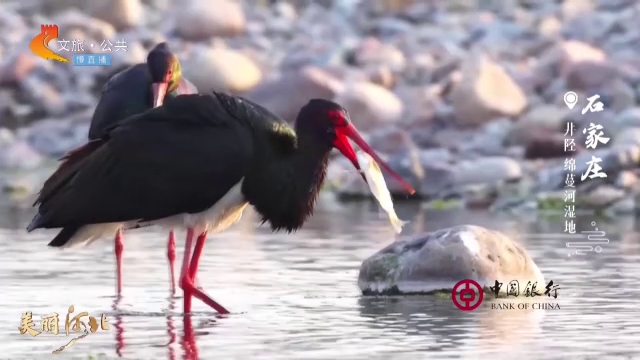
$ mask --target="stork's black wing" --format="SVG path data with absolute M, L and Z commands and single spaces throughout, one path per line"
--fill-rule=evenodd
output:
M 93 114 L 89 131 L 89 139 L 92 140 L 102 137 L 107 129 L 113 125 L 131 116 L 142 113 L 150 108 L 149 88 L 150 78 L 146 64 L 137 64 L 126 69 L 114 75 L 110 79 L 103 87 L 100 99 Z
M 215 95 L 183 95 L 160 107 L 123 121 L 102 139 L 91 142 L 71 154 L 44 186 L 38 199 L 39 207 L 38 221 L 31 228 L 54 228 L 84 224 L 138 220 L 153 220 L 181 213 L 196 213 L 210 207 L 244 177 L 251 160 L 256 133 L 252 123 L 260 119 L 236 115 L 243 113 L 230 111 L 228 97 Z

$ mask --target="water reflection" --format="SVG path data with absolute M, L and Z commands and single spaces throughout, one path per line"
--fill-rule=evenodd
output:
M 115 315 L 114 328 L 115 326 L 115 344 L 116 342 L 115 350 L 118 357 L 122 357 L 122 350 L 125 348 L 123 318 L 119 311 L 119 307 L 122 300 L 121 296 L 117 296 L 112 306 L 112 310 L 114 311 Z
M 192 315 L 183 315 L 183 320 L 184 324 L 183 331 L 182 344 L 184 352 L 184 360 L 196 360 L 200 359 L 199 355 L 193 327 L 192 322 Z
M 491 352 L 502 352 L 511 353 L 516 349 L 521 349 L 542 331 L 541 326 L 545 312 L 540 310 L 527 309 L 503 310 L 492 310 L 491 303 L 507 303 L 502 299 L 492 299 L 486 296 L 482 306 L 477 311 L 465 312 L 451 306 L 451 299 L 447 297 L 361 297 L 358 302 L 361 316 L 373 320 L 367 322 L 368 325 L 382 332 L 381 337 L 388 331 L 400 331 L 407 336 L 417 336 L 430 339 L 415 350 L 445 352 L 454 351 L 468 343 L 468 339 L 475 339 L 475 351 L 484 353 Z
M 202 257 L 199 281 L 213 298 L 230 307 L 234 315 L 221 319 L 196 300 L 193 316 L 182 315 L 182 297 L 167 297 L 166 232 L 149 229 L 128 233 L 125 239 L 123 298 L 115 299 L 113 241 L 97 242 L 89 248 L 62 251 L 45 247 L 55 231 L 24 233 L 23 229 L 33 213 L 21 206 L 0 206 L 0 294 L 0 338 L 6 358 L 22 358 L 48 354 L 65 340 L 54 336 L 31 338 L 19 335 L 15 325 L 22 311 L 34 311 L 34 317 L 73 305 L 93 313 L 109 312 L 111 331 L 88 336 L 60 355 L 60 359 L 96 357 L 193 359 L 202 358 L 265 358 L 272 360 L 311 359 L 412 359 L 425 354 L 430 358 L 477 358 L 513 356 L 539 359 L 542 349 L 565 357 L 627 355 L 640 352 L 640 320 L 636 315 L 636 303 L 640 295 L 640 236 L 635 219 L 597 219 L 611 241 L 600 253 L 568 259 L 563 234 L 564 218 L 538 218 L 534 221 L 505 214 L 451 210 L 422 212 L 415 202 L 397 208 L 400 218 L 410 221 L 405 235 L 466 223 L 504 231 L 520 239 L 547 277 L 563 289 L 558 298 L 562 310 L 492 310 L 490 304 L 499 300 L 485 298 L 485 304 L 473 312 L 458 311 L 448 297 L 360 297 L 356 281 L 360 262 L 396 238 L 386 219 L 371 203 L 340 204 L 330 196 L 323 196 L 314 216 L 303 229 L 294 234 L 272 234 L 267 226 L 257 227 L 257 215 L 249 210 L 240 223 L 229 231 L 210 237 Z M 181 258 L 185 232 L 177 232 L 177 260 Z
M 169 353 L 169 360 L 176 360 L 176 350 L 175 348 L 177 344 L 178 336 L 177 330 L 175 326 L 174 319 L 174 312 L 176 308 L 176 297 L 172 296 L 169 299 L 169 304 L 167 316 L 167 330 L 169 337 L 169 341 L 167 346 Z

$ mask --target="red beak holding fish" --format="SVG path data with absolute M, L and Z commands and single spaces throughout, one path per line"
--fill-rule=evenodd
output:
M 356 143 L 358 147 L 368 154 L 385 170 L 401 184 L 407 191 L 412 196 L 415 192 L 414 188 L 409 184 L 383 160 L 379 156 L 373 149 L 362 137 L 355 127 L 350 123 L 342 111 L 332 111 L 330 115 L 334 122 L 335 128 L 335 140 L 333 144 L 345 157 L 349 159 L 356 168 L 360 171 L 361 167 L 359 163 L 355 152 L 349 141 L 349 139 Z M 363 174 L 365 182 L 367 181 Z

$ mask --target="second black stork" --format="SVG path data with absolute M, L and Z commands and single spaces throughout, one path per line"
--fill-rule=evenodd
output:
M 152 48 L 148 54 L 146 63 L 134 65 L 114 75 L 103 87 L 101 97 L 92 117 L 89 133 L 89 140 L 95 140 L 104 136 L 108 129 L 117 123 L 131 116 L 161 105 L 167 100 L 182 94 L 193 94 L 198 93 L 196 87 L 182 76 L 181 65 L 176 55 L 171 52 L 167 44 L 163 42 Z M 122 286 L 122 264 L 123 242 L 121 230 L 115 236 L 116 273 L 117 279 L 117 295 L 121 296 Z M 172 294 L 175 290 L 174 268 L 175 256 L 175 236 L 173 230 L 170 231 L 167 248 Z M 49 246 L 58 247 L 64 245 L 56 242 L 51 242 Z
M 184 95 L 122 123 L 100 139 L 89 143 L 69 154 L 66 160 L 44 185 L 37 200 L 38 212 L 27 230 L 42 228 L 63 228 L 52 242 L 63 244 L 83 243 L 96 236 L 110 235 L 122 228 L 153 224 L 174 228 L 179 226 L 188 228 L 180 285 L 184 291 L 184 312 L 189 314 L 193 295 L 221 313 L 229 312 L 193 284 L 207 234 L 222 231 L 239 220 L 246 205 L 251 204 L 274 231 L 283 230 L 290 232 L 300 228 L 312 213 L 326 174 L 330 151 L 335 147 L 359 169 L 359 164 L 349 139 L 373 157 L 412 194 L 413 189 L 381 159 L 363 139 L 350 121 L 347 111 L 332 101 L 313 99 L 299 111 L 294 130 L 284 121 L 262 107 L 243 98 L 214 93 L 203 95 Z M 197 239 L 191 256 L 194 235 Z

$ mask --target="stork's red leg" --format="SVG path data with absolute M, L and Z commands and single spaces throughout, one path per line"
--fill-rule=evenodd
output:
M 198 236 L 194 250 L 189 267 L 189 277 L 194 280 L 196 276 L 199 265 L 199 261 L 203 251 L 205 242 L 207 237 L 207 233 L 206 231 Z
M 122 232 L 119 228 L 115 237 L 115 243 L 114 250 L 116 257 L 116 265 L 117 287 L 117 293 L 118 297 L 121 296 L 122 288 L 122 255 L 123 251 Z
M 199 265 L 199 260 L 203 250 L 206 239 L 207 233 L 205 232 L 198 237 L 194 250 L 189 269 L 188 268 L 189 273 L 186 279 L 187 281 L 185 285 L 191 287 L 191 293 L 206 304 L 214 309 L 221 314 L 229 314 L 228 310 L 219 304 L 201 290 L 195 286 L 194 281 Z
M 183 261 L 180 278 L 180 286 L 184 292 L 184 298 L 183 302 L 184 308 L 184 314 L 187 314 L 191 312 L 192 296 L 193 295 L 191 290 L 192 286 L 188 286 L 189 265 L 191 258 L 191 251 L 193 247 L 193 241 L 194 231 L 190 227 L 187 231 Z
M 175 276 L 174 272 L 175 258 L 176 257 L 175 250 L 175 234 L 173 230 L 171 230 L 169 236 L 167 248 L 167 257 L 169 262 L 170 282 L 170 287 L 171 295 L 175 295 Z

